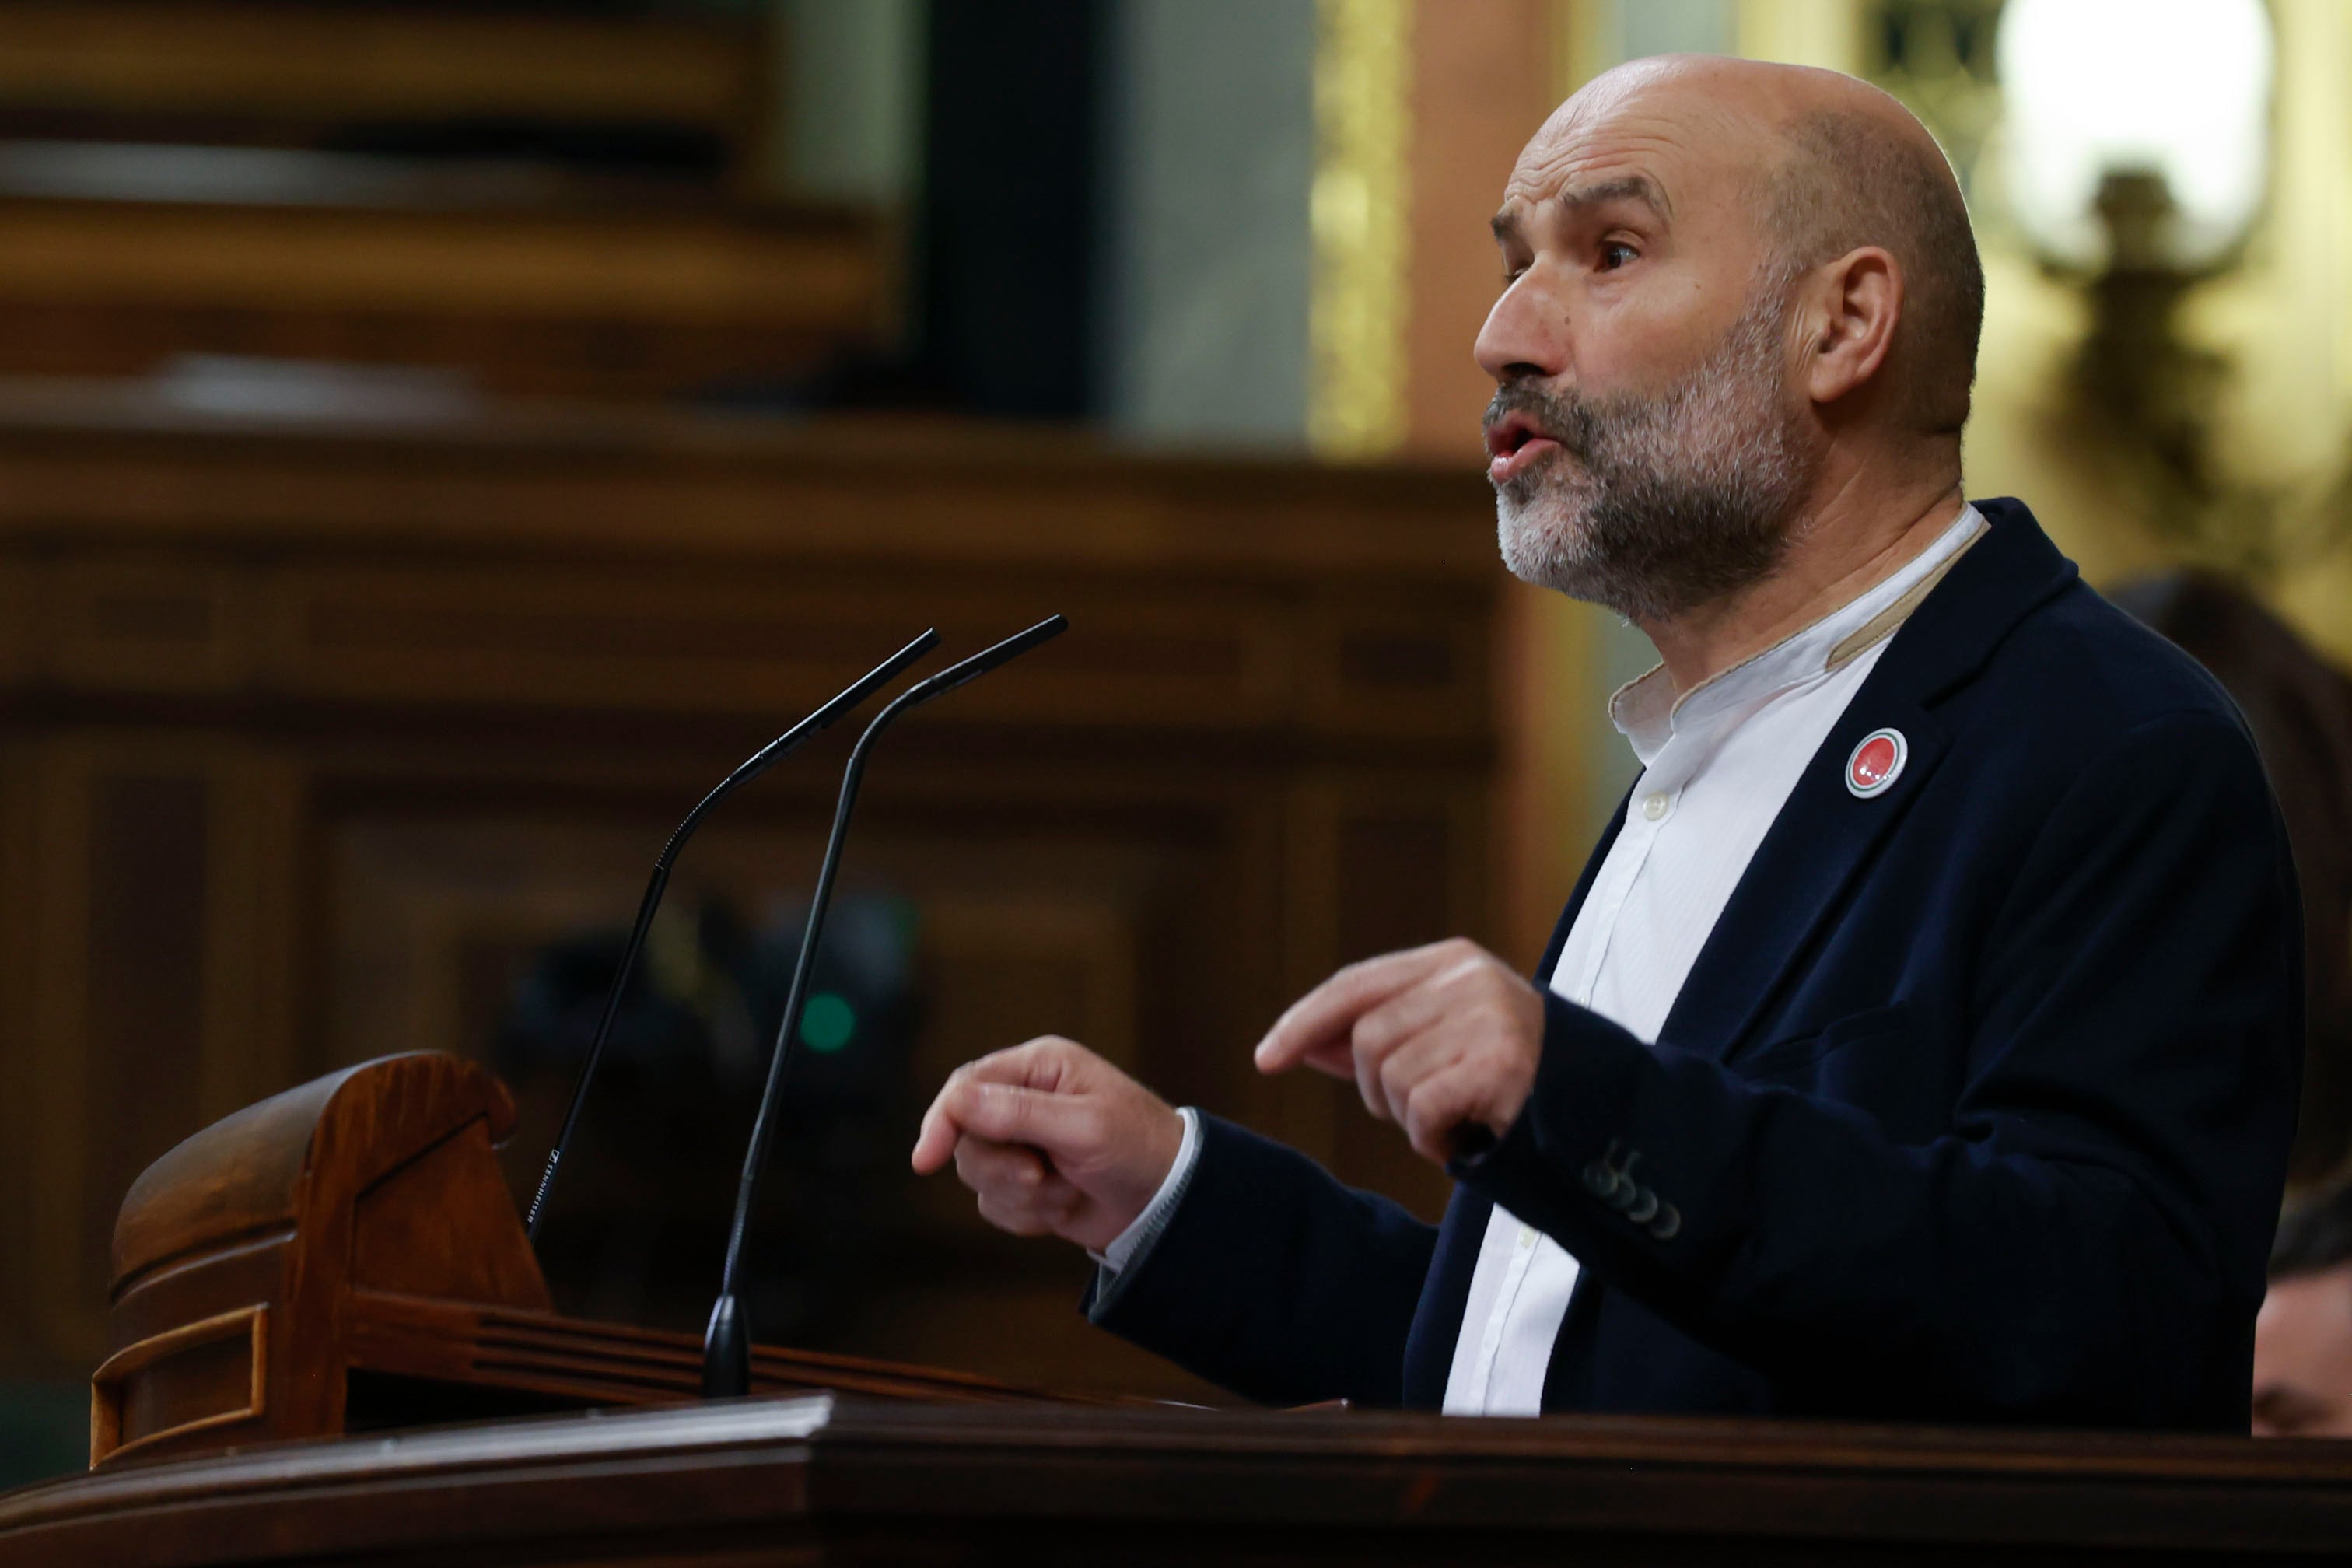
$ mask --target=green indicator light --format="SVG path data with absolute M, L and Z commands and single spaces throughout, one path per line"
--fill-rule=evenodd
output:
M 799 1031 L 800 1039 L 808 1048 L 821 1054 L 835 1054 L 846 1047 L 855 1033 L 856 1016 L 845 999 L 836 994 L 821 993 L 812 995 L 804 1007 Z

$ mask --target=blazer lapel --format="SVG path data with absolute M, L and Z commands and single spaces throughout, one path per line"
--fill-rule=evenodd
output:
M 1659 1035 L 1662 1042 L 1720 1059 L 1731 1054 L 1847 887 L 1929 778 L 1946 749 L 1943 731 L 1915 704 L 1870 700 L 1867 682 L 1804 772 L 1742 877 L 1695 963 Z M 1908 755 L 1894 782 L 1874 796 L 1858 798 L 1845 784 L 1846 760 L 1864 739 L 1880 729 L 1895 729 L 1905 738 Z
M 1832 732 L 1811 762 L 1745 871 L 1695 963 L 1660 1032 L 1661 1041 L 1720 1060 L 1735 1054 L 1852 881 L 1929 779 L 1947 749 L 1947 735 L 1929 711 L 1929 704 L 1974 673 L 2022 616 L 2074 580 L 2075 568 L 2055 550 L 2021 503 L 2003 500 L 1978 503 L 1992 530 L 1962 557 L 1897 633 Z M 1880 728 L 1902 734 L 1908 752 L 1893 784 L 1864 798 L 1847 787 L 1846 771 L 1856 746 Z

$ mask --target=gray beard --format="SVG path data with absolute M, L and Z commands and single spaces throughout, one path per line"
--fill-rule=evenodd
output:
M 1772 574 L 1786 556 L 1796 510 L 1813 476 L 1797 415 L 1784 397 L 1786 292 L 1769 286 L 1696 371 L 1658 395 L 1595 400 L 1549 393 L 1527 383 L 1506 384 L 1488 408 L 1488 420 L 1522 409 L 1562 439 L 1562 447 L 1497 486 L 1498 540 L 1504 562 L 1520 580 L 1598 605 L 1636 622 L 1667 619 L 1730 595 Z

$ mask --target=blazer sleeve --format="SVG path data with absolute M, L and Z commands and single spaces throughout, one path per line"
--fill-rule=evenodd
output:
M 1189 1185 L 1150 1250 L 1105 1286 L 1099 1279 L 1084 1304 L 1093 1321 L 1224 1388 L 1265 1404 L 1299 1404 L 1342 1398 L 1366 1405 L 1398 1406 L 1408 1332 L 1435 1246 L 1436 1230 L 1387 1198 L 1348 1188 L 1306 1156 L 1213 1115 L 1200 1112 L 1201 1147 Z
M 1604 1279 L 1698 1340 L 1803 1393 L 1808 1405 L 1938 1418 L 2244 1427 L 2252 1329 L 2293 1124 L 2302 1039 L 2300 914 L 2283 831 L 2251 741 L 2221 714 L 2187 710 L 2129 729 L 2080 775 L 2042 825 L 1973 963 L 1973 1002 L 1954 1116 L 1943 1136 L 1904 1145 L 1857 1108 L 1742 1079 L 1706 1055 L 1643 1043 L 1601 1017 L 1551 996 L 1532 1098 L 1507 1136 L 1456 1176 L 1557 1237 Z

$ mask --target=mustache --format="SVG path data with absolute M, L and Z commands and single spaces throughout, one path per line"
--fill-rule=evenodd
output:
M 1580 464 L 1589 462 L 1605 419 L 1590 401 L 1573 394 L 1550 393 L 1529 381 L 1515 381 L 1500 384 L 1483 416 L 1483 428 L 1489 429 L 1505 417 L 1518 414 L 1531 422 L 1543 435 L 1554 439 Z

